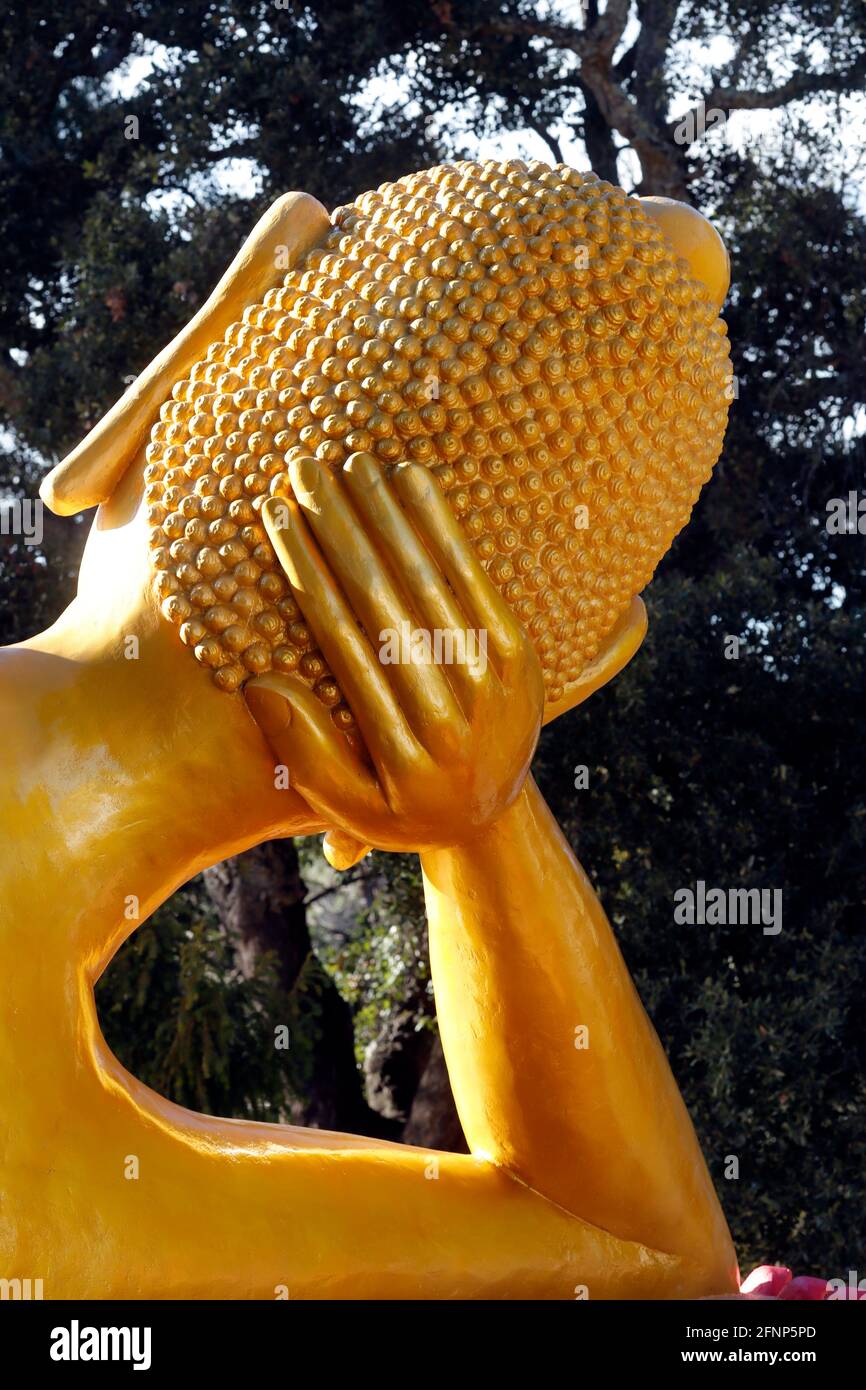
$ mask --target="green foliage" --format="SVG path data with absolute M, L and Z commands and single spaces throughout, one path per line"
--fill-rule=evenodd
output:
M 644 649 L 614 685 L 545 733 L 537 761 L 538 779 L 600 893 L 646 1006 L 660 1034 L 700 1135 L 745 1267 L 771 1259 L 836 1274 L 858 1265 L 866 1127 L 862 1001 L 866 979 L 865 910 L 866 758 L 861 730 L 866 648 L 862 608 L 843 609 L 820 597 L 805 605 L 790 602 L 778 565 L 744 547 L 731 554 L 730 566 L 695 583 L 668 566 L 649 594 L 650 630 Z M 778 936 L 763 935 L 760 926 L 681 926 L 673 921 L 674 892 L 701 879 L 709 886 L 781 888 L 784 924 Z M 574 792 L 575 765 L 589 768 L 589 788 Z M 724 638 L 742 636 L 739 658 L 726 660 Z M 726 1156 L 739 1157 L 739 1179 L 724 1180 Z
M 744 547 L 731 554 L 729 567 L 696 582 L 677 574 L 673 556 L 649 594 L 650 629 L 644 648 L 611 687 L 545 730 L 533 772 L 600 895 L 646 1006 L 662 1039 L 699 1134 L 736 1241 L 743 1270 L 768 1260 L 835 1275 L 860 1266 L 866 1123 L 866 1042 L 861 1020 L 866 976 L 866 751 L 861 730 L 866 651 L 862 610 L 849 611 L 820 598 L 804 606 L 787 604 L 778 566 Z M 383 913 L 369 913 L 343 982 L 359 956 L 371 1001 L 400 983 L 399 1000 L 411 998 L 411 982 L 393 969 L 392 923 L 397 919 L 405 941 L 422 932 L 418 867 L 399 856 L 380 856 Z M 782 888 L 784 923 L 779 936 L 765 936 L 759 926 L 675 925 L 674 892 L 701 879 L 709 886 Z M 724 637 L 742 637 L 739 658 L 726 660 Z M 575 792 L 575 768 L 588 767 L 589 787 Z M 739 1159 L 739 1178 L 725 1180 L 727 1157 Z
M 162 1095 L 201 1112 L 276 1121 L 286 1118 L 293 1097 L 303 1094 L 308 1076 L 310 1045 L 315 1035 L 320 968 L 311 957 L 288 998 L 278 985 L 272 959 L 262 955 L 249 979 L 236 970 L 234 942 L 219 922 L 201 887 L 194 883 L 179 892 L 125 943 L 96 987 L 97 1005 L 106 1040 L 128 1069 Z M 289 1028 L 289 1047 L 277 1048 L 275 1029 Z
M 434 162 L 437 153 L 419 116 L 390 111 L 387 126 L 348 100 L 387 50 L 404 44 L 404 20 L 388 3 L 306 7 L 193 0 L 180 8 L 164 0 L 141 0 L 121 5 L 101 0 L 76 0 L 74 13 L 36 1 L 7 11 L 0 25 L 0 234 L 6 253 L 0 266 L 0 413 L 34 446 L 49 454 L 68 450 L 201 304 L 265 206 L 286 189 L 302 188 L 333 205 L 408 168 Z M 258 188 L 230 194 L 225 181 L 240 160 L 247 161 Z M 122 80 L 132 62 L 145 74 L 130 93 Z
M 373 853 L 371 869 L 380 877 L 371 902 L 358 915 L 356 930 L 346 934 L 333 933 L 320 950 L 321 959 L 354 1011 L 356 1053 L 360 1064 L 367 1045 L 386 1029 L 393 1016 L 407 1011 L 413 1015 L 416 1027 L 434 1027 L 435 1014 L 427 948 L 427 934 L 422 885 L 416 856 Z
M 534 1 L 312 0 L 306 4 L 76 0 L 75 19 L 40 2 L 12 7 L 0 22 L 0 424 L 12 433 L 2 495 L 31 495 L 45 461 L 69 448 L 198 306 L 271 196 L 300 187 L 333 204 L 445 155 L 475 154 L 480 138 L 525 131 L 532 154 L 556 157 L 560 140 L 582 138 L 597 173 L 629 183 L 625 145 L 638 152 L 650 192 L 666 179 L 715 215 L 731 250 L 734 279 L 727 315 L 739 388 L 722 463 L 648 594 L 650 633 L 643 650 L 612 687 L 545 731 L 535 767 L 544 792 L 597 887 L 694 1116 L 745 1266 L 768 1259 L 831 1275 L 862 1267 L 864 1039 L 866 773 L 861 729 L 864 679 L 864 537 L 826 534 L 826 501 L 865 484 L 863 328 L 866 311 L 866 229 L 859 189 L 839 174 L 860 136 L 845 94 L 862 92 L 866 70 L 866 7 L 854 0 L 642 0 L 607 72 L 603 51 L 581 66 L 581 31 Z M 247 982 L 196 889 L 186 889 L 125 945 L 98 987 L 107 1036 L 133 1072 L 177 1100 L 222 1113 L 276 1118 L 305 1083 L 304 1042 L 317 1033 L 315 960 L 286 1018 L 266 971 Z M 423 1027 L 433 1012 L 416 861 L 385 854 L 374 859 L 383 885 L 356 928 L 333 931 L 320 953 L 355 1011 L 359 1050 L 395 1012 L 410 1008 Z M 0 587 L 6 641 L 41 627 L 68 597 L 82 527 L 46 521 L 43 547 L 2 538 Z M 718 91 L 770 92 L 789 77 L 802 101 L 766 100 L 787 133 L 782 152 L 701 141 L 684 150 L 670 141 L 671 109 Z M 701 878 L 709 885 L 783 889 L 783 932 L 674 924 L 673 893 Z M 222 177 L 233 159 L 251 159 L 257 186 L 228 194 Z M 116 85 L 127 63 L 151 55 L 154 67 L 130 95 Z M 291 1022 L 293 1050 L 274 1054 L 273 1022 Z M 724 37 L 711 66 L 687 46 Z M 588 765 L 589 788 L 575 791 L 574 765 Z M 738 660 L 725 659 L 727 635 L 743 639 Z M 739 1179 L 724 1179 L 726 1155 L 739 1157 Z M 126 138 L 128 116 L 139 119 L 139 139 Z

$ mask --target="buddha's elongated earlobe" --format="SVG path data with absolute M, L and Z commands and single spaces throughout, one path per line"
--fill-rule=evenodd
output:
M 720 309 L 730 287 L 730 259 L 723 240 L 713 224 L 698 211 L 686 203 L 663 197 L 649 196 L 638 199 L 645 212 L 657 222 L 677 253 L 689 263 L 693 276 L 705 285 L 713 303 Z
M 639 596 L 634 596 L 630 605 L 605 640 L 599 653 L 585 668 L 576 682 L 570 686 L 559 701 L 545 704 L 543 722 L 547 724 L 564 712 L 584 702 L 590 695 L 610 682 L 628 663 L 638 650 L 646 634 L 648 622 L 645 605 Z
M 174 339 L 153 360 L 87 436 L 43 481 L 39 492 L 46 505 L 58 515 L 70 515 L 108 500 L 146 438 L 160 407 L 170 395 L 173 387 L 242 314 L 245 307 L 259 302 L 267 291 L 327 234 L 331 221 L 325 208 L 311 195 L 294 191 L 279 198 L 262 217 L 203 306 Z

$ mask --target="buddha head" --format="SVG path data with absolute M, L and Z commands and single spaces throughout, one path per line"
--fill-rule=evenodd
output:
M 124 474 L 135 472 L 135 503 L 148 529 L 148 586 L 163 621 L 220 690 L 230 696 L 269 671 L 291 674 L 313 689 L 340 728 L 351 731 L 354 719 L 289 590 L 261 518 L 266 498 L 291 496 L 290 464 L 310 454 L 338 473 L 353 454 L 368 454 L 387 467 L 409 459 L 429 469 L 483 565 L 533 642 L 542 666 L 548 719 L 583 697 L 589 672 L 635 614 L 637 598 L 688 516 L 721 451 L 732 372 L 720 308 L 728 284 L 727 253 L 711 224 L 683 203 L 633 197 L 590 173 L 517 161 L 439 165 L 364 194 L 330 216 L 307 195 L 288 195 L 278 230 L 257 231 L 259 251 L 241 254 L 204 309 L 42 488 L 47 503 L 63 513 L 113 497 Z

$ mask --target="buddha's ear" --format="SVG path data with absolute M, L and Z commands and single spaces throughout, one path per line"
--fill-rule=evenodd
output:
M 58 515 L 70 515 L 108 500 L 146 439 L 160 409 L 174 387 L 205 356 L 211 344 L 222 339 L 229 325 L 239 319 L 246 307 L 259 301 L 327 232 L 331 223 L 326 209 L 310 195 L 296 191 L 279 198 L 262 217 L 203 306 L 177 336 L 160 352 L 82 442 L 44 478 L 39 492 L 46 505 Z
M 629 662 L 640 646 L 646 633 L 648 624 L 646 609 L 641 597 L 635 596 L 629 607 L 612 630 L 599 653 L 581 674 L 577 681 L 571 685 L 561 699 L 554 704 L 545 704 L 543 720 L 545 725 L 561 714 L 585 701 L 590 695 L 613 679 Z
M 656 221 L 678 255 L 688 261 L 693 277 L 705 286 L 713 304 L 720 310 L 730 286 L 730 259 L 723 240 L 713 224 L 696 209 L 685 203 L 665 197 L 649 196 L 637 199 L 646 214 Z

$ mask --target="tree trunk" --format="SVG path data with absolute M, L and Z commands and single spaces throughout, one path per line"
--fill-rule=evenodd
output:
M 293 839 L 267 842 L 205 871 L 202 879 L 223 923 L 238 943 L 238 966 L 247 977 L 253 973 L 257 960 L 266 952 L 272 952 L 276 959 L 279 985 L 290 994 L 310 957 L 319 973 L 317 1000 L 320 1012 L 320 1032 L 311 1042 L 313 1054 L 308 1095 L 299 1101 L 297 1121 L 310 1126 L 391 1138 L 399 1137 L 399 1125 L 373 1111 L 366 1103 L 354 1055 L 354 1034 L 351 1012 L 328 975 L 314 958 L 306 918 L 304 900 L 306 892 Z
M 414 1011 L 406 1009 L 390 1020 L 367 1049 L 365 1059 L 366 1091 L 377 1112 L 402 1124 L 401 1141 L 420 1147 L 455 1152 L 468 1152 L 468 1147 L 458 1118 L 439 1035 L 427 1028 L 418 1028 Z
M 421 1147 L 453 1152 L 469 1152 L 457 1112 L 440 1040 L 437 1033 L 416 1091 L 402 1135 L 403 1142 Z

